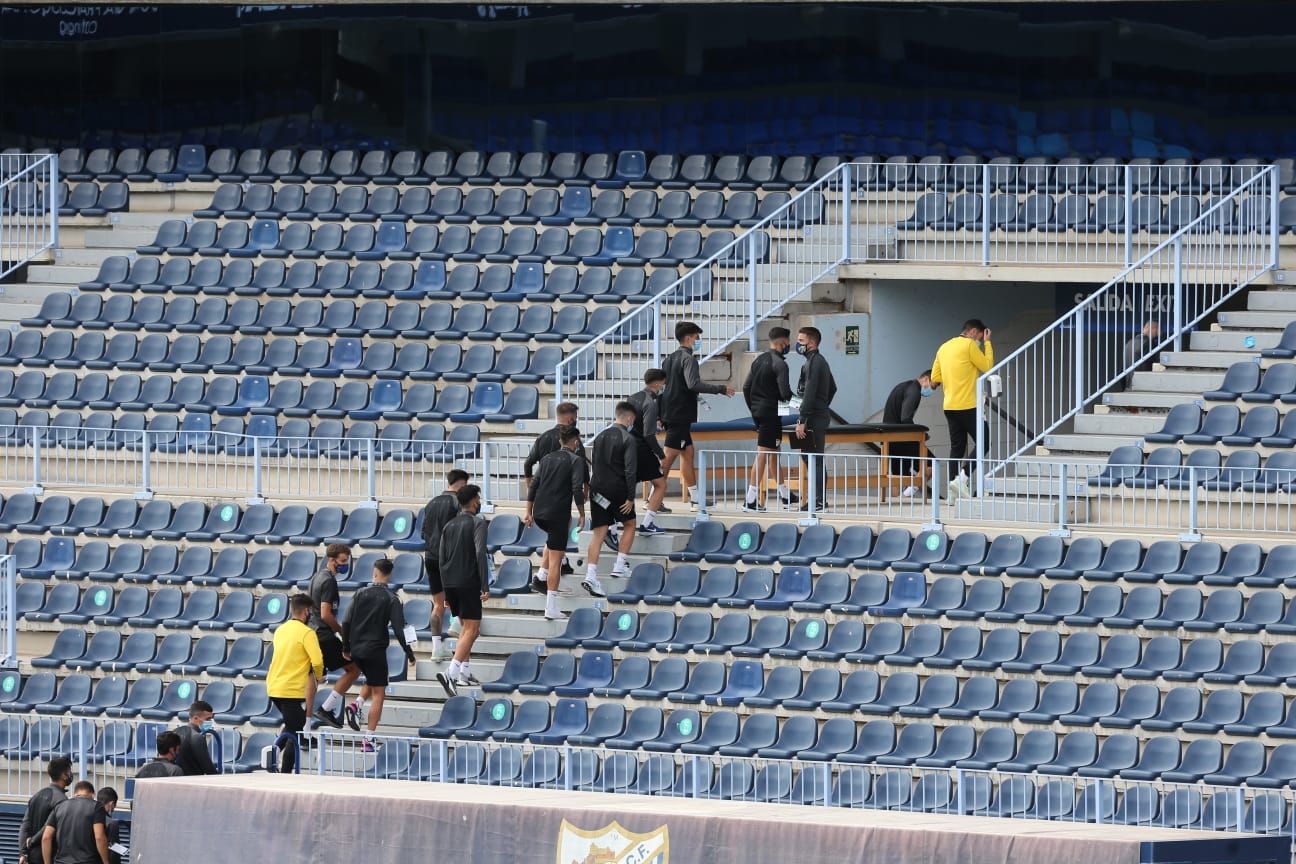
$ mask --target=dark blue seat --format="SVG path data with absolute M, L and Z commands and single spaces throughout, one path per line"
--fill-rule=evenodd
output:
M 1261 380 L 1261 370 L 1258 362 L 1250 361 L 1243 361 L 1231 365 L 1225 374 L 1219 389 L 1204 392 L 1202 397 L 1208 401 L 1228 402 L 1259 389 Z

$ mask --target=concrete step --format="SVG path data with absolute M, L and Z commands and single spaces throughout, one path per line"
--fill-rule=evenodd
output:
M 13 324 L 18 322 L 22 319 L 30 316 L 39 308 L 37 304 L 24 302 L 0 302 L 0 323 Z
M 1219 313 L 1217 317 L 1218 324 L 1221 329 L 1230 330 L 1246 329 L 1261 330 L 1283 330 L 1292 319 L 1290 314 L 1280 311 L 1230 311 Z
M 192 223 L 191 211 L 182 213 L 155 211 L 133 211 L 117 215 L 114 225 L 121 229 L 149 229 L 155 234 L 158 227 L 165 222 L 173 219 L 180 218 Z M 150 241 L 154 238 L 150 236 Z
M 1035 523 L 1045 526 L 1059 523 L 1060 504 L 1053 500 L 1034 498 L 1019 498 L 1007 496 L 988 495 L 980 498 L 962 499 L 953 502 L 952 509 L 959 518 L 989 521 L 1006 521 Z M 1067 504 L 1067 524 L 1082 523 L 1087 517 L 1087 505 L 1085 501 L 1073 501 Z
M 122 253 L 118 250 L 96 247 L 92 248 L 80 248 L 60 249 L 56 254 L 56 263 L 75 266 L 93 266 L 97 268 L 106 258 Z
M 1201 401 L 1201 394 L 1160 392 L 1143 390 L 1121 392 L 1104 394 L 1101 405 L 1097 407 L 1098 411 L 1115 408 L 1137 408 L 1141 411 L 1146 409 L 1153 413 L 1165 413 L 1175 405 L 1193 401 Z
M 1280 311 L 1296 313 L 1296 295 L 1296 290 L 1269 289 L 1251 291 L 1248 295 L 1247 302 L 1248 310 L 1255 311 Z M 1296 318 L 1296 314 L 1291 317 Z
M 70 289 L 70 285 L 45 282 L 20 282 L 0 286 L 0 294 L 6 301 L 28 303 L 39 305 L 49 294 L 66 292 Z
M 135 250 L 138 246 L 150 244 L 156 238 L 156 228 L 125 228 L 115 227 L 111 229 L 99 229 L 86 231 L 86 244 L 87 248 L 124 249 Z
M 1164 415 L 1149 413 L 1136 415 L 1124 413 L 1084 414 L 1075 418 L 1074 428 L 1075 434 L 1128 435 L 1140 436 L 1160 429 L 1164 421 Z
M 69 286 L 74 286 L 84 281 L 88 281 L 94 278 L 98 271 L 98 265 L 71 265 L 56 264 L 52 265 L 32 265 L 28 270 L 28 278 L 31 282 L 61 284 Z
M 1194 331 L 1191 335 L 1188 346 L 1192 351 L 1249 351 L 1253 353 L 1277 346 L 1281 334 L 1274 331 L 1267 331 L 1255 333 L 1231 330 L 1211 330 L 1209 331 Z
M 1018 477 L 996 478 L 986 481 L 985 489 L 989 495 L 999 498 L 1044 499 L 1057 499 L 1063 490 L 1069 496 L 1086 495 L 1088 491 L 1086 478 L 1092 474 L 1097 474 L 1099 467 L 1095 465 L 1087 472 L 1083 473 L 1078 470 L 1074 473 L 1068 470 L 1065 485 L 1058 472 L 1052 472 L 1054 476 Z
M 1224 376 L 1222 370 L 1217 372 L 1171 371 L 1136 372 L 1133 376 L 1133 390 L 1137 391 L 1141 390 L 1165 392 L 1179 392 L 1191 397 L 1200 397 L 1201 393 L 1216 389 L 1221 385 Z
M 1169 371 L 1187 371 L 1206 370 L 1213 371 L 1225 370 L 1231 365 L 1241 362 L 1254 362 L 1259 356 L 1255 350 L 1237 350 L 1239 351 L 1215 350 L 1195 350 L 1183 352 L 1165 351 L 1158 357 L 1159 363 Z
M 1097 435 L 1063 434 L 1046 436 L 1039 447 L 1037 452 L 1068 457 L 1072 453 L 1108 454 L 1117 447 L 1139 444 L 1141 436 L 1135 435 L 1118 436 L 1114 435 Z
M 1046 455 L 1030 454 L 1017 458 L 1015 466 L 1016 473 L 1020 476 L 1031 470 L 1032 465 L 1038 465 L 1042 476 L 1051 476 L 1055 469 L 1056 459 Z M 1083 466 L 1090 469 L 1089 473 L 1098 473 L 1091 468 L 1101 469 L 1108 461 L 1104 455 L 1093 455 L 1077 454 L 1066 459 L 1068 465 Z
M 667 532 L 659 534 L 636 534 L 632 548 L 632 555 L 655 557 L 662 557 L 684 548 L 687 543 L 688 537 L 685 533 Z M 580 535 L 579 544 L 580 549 L 586 549 L 591 541 L 593 532 L 582 531 Z M 604 549 L 605 553 L 615 555 L 609 550 Z M 642 512 L 636 513 L 642 518 Z M 603 560 L 600 556 L 600 565 Z

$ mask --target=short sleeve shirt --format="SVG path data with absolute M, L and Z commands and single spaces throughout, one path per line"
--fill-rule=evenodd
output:
M 336 577 L 324 566 L 312 578 L 309 585 L 309 593 L 313 602 L 312 609 L 307 625 L 316 631 L 325 630 L 331 633 L 331 629 L 325 625 L 320 616 L 321 604 L 326 602 L 331 604 L 336 618 L 340 599 L 340 594 Z
M 47 825 L 55 828 L 55 852 L 53 864 L 102 864 L 95 841 L 94 825 L 106 825 L 107 815 L 103 807 L 92 798 L 74 796 L 58 805 L 50 815 Z

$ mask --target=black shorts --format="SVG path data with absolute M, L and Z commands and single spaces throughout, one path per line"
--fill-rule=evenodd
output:
M 323 658 L 325 671 L 335 671 L 343 668 L 350 663 L 343 656 L 341 641 L 335 636 L 331 630 L 317 630 L 317 635 Z
M 632 507 L 629 513 L 622 513 L 621 508 L 625 503 L 625 499 L 610 499 L 608 508 L 601 507 L 594 498 L 597 493 L 592 492 L 590 501 L 591 517 L 591 527 L 596 528 L 609 526 L 615 523 L 624 523 L 635 521 L 636 515 Z M 633 496 L 631 500 L 633 504 Z
M 668 424 L 665 429 L 664 448 L 682 451 L 694 445 L 691 436 L 691 423 L 678 423 L 676 424 Z
M 442 585 L 439 568 L 439 557 L 429 554 L 425 554 L 424 560 L 425 568 L 429 584 L 430 592 L 434 595 L 443 593 L 444 589 Z
M 368 686 L 375 687 L 387 687 L 390 678 L 387 657 L 385 651 L 373 656 L 363 656 L 353 655 L 353 659 L 363 675 Z
M 459 588 L 447 586 L 445 590 L 447 604 L 455 617 L 468 621 L 481 621 L 483 609 L 480 593 L 475 587 L 465 587 Z
M 782 421 L 777 415 L 769 416 L 753 417 L 757 431 L 757 447 L 769 450 L 777 450 L 781 448 L 783 434 Z
M 640 442 L 637 455 L 637 475 L 639 482 L 651 482 L 663 476 L 660 459 L 651 451 L 645 443 Z
M 569 534 L 568 528 L 570 520 L 542 520 L 536 519 L 535 523 L 540 529 L 546 532 L 546 538 L 545 547 L 550 550 L 566 552 Z

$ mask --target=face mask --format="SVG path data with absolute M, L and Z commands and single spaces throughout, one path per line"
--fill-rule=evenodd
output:
M 784 345 L 779 351 L 781 356 L 785 357 L 789 354 L 790 350 L 790 345 Z
M 922 397 L 928 397 L 933 394 L 933 389 L 929 387 L 922 387 L 920 392 Z
M 700 338 L 694 342 L 693 347 L 693 351 L 697 352 L 701 351 L 702 345 L 702 341 Z
M 348 564 L 342 564 L 336 565 L 336 575 L 345 575 L 349 574 L 350 570 L 350 566 L 348 562 Z
M 802 355 L 807 354 L 808 346 L 804 344 L 798 343 L 795 350 L 797 354 Z
M 201 723 L 199 727 L 200 732 L 205 733 L 213 731 L 215 727 L 213 721 L 209 720 Z

